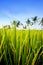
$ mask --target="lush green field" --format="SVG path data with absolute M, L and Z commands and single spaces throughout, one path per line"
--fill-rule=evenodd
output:
M 43 31 L 42 30 L 38 31 L 40 30 L 23 30 L 9 29 L 1 29 L 0 32 L 0 63 L 2 64 L 3 63 L 5 65 L 43 65 Z

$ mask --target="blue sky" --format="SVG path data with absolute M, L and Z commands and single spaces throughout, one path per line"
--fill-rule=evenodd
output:
M 20 21 L 25 23 L 25 19 L 26 20 L 29 18 L 33 17 L 37 15 L 39 18 L 43 17 L 43 0 L 0 0 L 0 26 L 3 24 L 10 24 L 11 21 L 16 20 L 20 20 Z

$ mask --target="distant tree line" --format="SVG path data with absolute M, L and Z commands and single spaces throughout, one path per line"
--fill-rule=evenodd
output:
M 26 29 L 28 25 L 29 26 L 30 24 L 31 26 L 35 24 L 37 22 L 40 24 L 37 24 L 43 26 L 43 19 L 42 17 L 40 21 L 40 17 L 39 19 L 38 16 L 33 16 L 35 17 L 31 17 L 32 21 L 28 18 L 27 21 L 25 21 L 27 25 L 24 26 L 23 23 L 19 22 L 21 21 L 16 21 L 14 20 L 11 24 L 11 25 L 14 29 L 14 27 L 19 27 L 19 25 L 22 25 L 24 30 L 25 29 Z M 11 28 L 10 25 L 6 25 L 2 27 L 5 28 L 9 28 L 10 29 Z

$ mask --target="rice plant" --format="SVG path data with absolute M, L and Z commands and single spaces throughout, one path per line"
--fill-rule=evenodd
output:
M 6 65 L 43 65 L 43 31 L 41 30 L 16 30 L 16 28 L 8 29 L 4 29 L 4 28 L 0 30 L 0 63 Z

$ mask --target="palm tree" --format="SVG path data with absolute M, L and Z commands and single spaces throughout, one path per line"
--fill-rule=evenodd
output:
M 12 27 L 16 27 L 17 22 L 14 20 L 12 23 Z
M 18 21 L 16 25 L 18 27 L 20 25 L 20 21 Z
M 16 21 L 14 19 L 13 24 L 14 25 L 16 25 Z
M 35 24 L 37 20 L 37 16 L 33 17 L 32 19 L 34 22 Z
M 11 28 L 10 25 L 8 25 L 6 26 L 10 29 Z
M 30 25 L 30 20 L 28 18 L 26 22 L 28 27 L 29 23 Z
M 4 25 L 3 28 L 6 29 L 10 29 L 11 28 L 10 25 Z
M 39 24 L 40 26 L 40 23 L 42 27 L 40 28 L 43 29 L 43 18 L 42 18 Z
M 41 24 L 43 27 L 43 19 L 42 17 Z
M 22 27 L 24 28 L 22 29 L 26 29 L 26 25 Z

